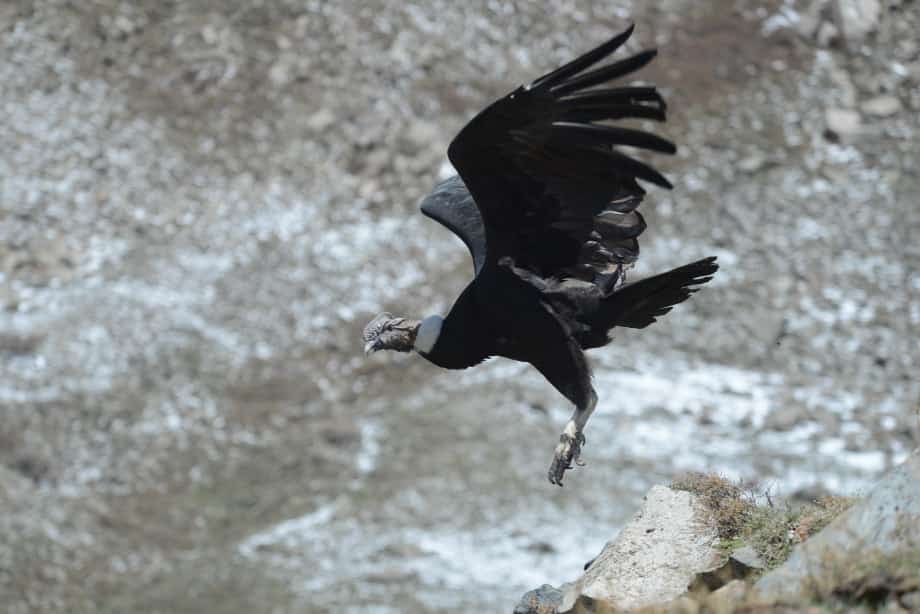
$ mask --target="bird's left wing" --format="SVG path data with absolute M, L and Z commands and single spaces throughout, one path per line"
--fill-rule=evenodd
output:
M 636 238 L 646 226 L 636 210 L 645 192 L 636 179 L 671 188 L 670 183 L 655 169 L 619 150 L 620 145 L 674 154 L 675 148 L 671 142 L 641 130 L 612 125 L 608 121 L 626 118 L 665 120 L 665 103 L 653 86 L 597 87 L 639 69 L 653 59 L 655 51 L 647 51 L 592 70 L 587 70 L 621 46 L 633 32 L 631 28 L 577 59 L 498 100 L 475 117 L 454 139 L 447 154 L 474 198 L 483 221 L 489 261 L 498 262 L 509 258 L 516 265 L 542 277 L 574 276 L 597 282 L 599 275 L 619 274 L 623 266 L 633 263 L 639 253 Z
M 437 184 L 430 194 L 421 201 L 420 208 L 425 215 L 437 221 L 455 233 L 467 246 L 473 259 L 475 275 L 479 273 L 486 260 L 486 239 L 481 215 L 470 193 L 459 176 L 455 175 Z

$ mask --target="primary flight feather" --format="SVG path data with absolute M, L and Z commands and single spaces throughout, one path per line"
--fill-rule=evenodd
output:
M 561 485 L 565 471 L 580 463 L 585 426 L 597 402 L 584 350 L 608 345 L 613 327 L 645 328 L 710 280 L 718 267 L 713 256 L 640 281 L 625 283 L 625 274 L 639 256 L 638 237 L 646 227 L 637 209 L 645 194 L 639 180 L 670 189 L 672 185 L 657 170 L 619 149 L 628 147 L 670 154 L 676 152 L 673 143 L 645 131 L 614 125 L 610 121 L 631 118 L 665 121 L 666 105 L 658 92 L 651 86 L 607 86 L 610 82 L 640 69 L 655 57 L 654 49 L 593 69 L 625 43 L 633 31 L 631 27 L 600 46 L 494 102 L 470 121 L 451 142 L 447 155 L 459 174 L 439 183 L 421 203 L 421 212 L 443 224 L 462 239 L 472 254 L 475 276 L 445 316 L 432 315 L 420 321 L 380 314 L 364 330 L 365 352 L 382 350 L 415 351 L 434 364 L 453 370 L 473 366 L 494 355 L 531 363 L 576 409 L 560 436 L 548 474 L 551 483 Z

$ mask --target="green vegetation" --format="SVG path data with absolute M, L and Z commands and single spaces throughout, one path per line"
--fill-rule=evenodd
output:
M 768 569 L 778 566 L 787 559 L 793 546 L 806 540 L 821 530 L 835 518 L 854 504 L 857 499 L 849 497 L 834 497 L 828 496 L 819 499 L 812 503 L 794 507 L 787 503 L 780 505 L 757 506 L 752 511 L 741 534 L 741 539 L 752 546 L 762 558 Z
M 748 544 L 755 549 L 768 569 L 778 566 L 787 559 L 793 546 L 804 541 L 822 529 L 838 515 L 853 505 L 857 499 L 849 497 L 826 496 L 806 505 L 794 506 L 787 502 L 776 503 L 768 499 L 765 505 L 758 504 L 756 495 L 750 490 L 715 474 L 689 473 L 672 482 L 671 488 L 692 492 L 700 497 L 710 514 L 707 520 L 715 526 L 720 540 L 718 546 L 726 555 Z

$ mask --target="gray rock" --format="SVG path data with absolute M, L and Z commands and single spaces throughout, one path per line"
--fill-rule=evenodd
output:
M 762 560 L 756 550 L 750 546 L 745 546 L 732 552 L 731 558 L 749 568 L 762 570 L 766 569 L 766 565 Z
M 790 430 L 796 426 L 805 422 L 808 418 L 799 407 L 787 406 L 780 406 L 771 410 L 764 420 L 764 428 L 777 431 L 786 431 Z
M 898 113 L 902 108 L 900 100 L 894 96 L 888 95 L 883 95 L 867 100 L 861 105 L 861 109 L 865 114 L 880 117 L 887 117 Z
M 814 0 L 801 10 L 796 28 L 799 34 L 805 38 L 815 40 L 819 46 L 826 47 L 836 41 L 840 34 L 838 26 L 833 22 L 828 20 L 829 16 L 828 6 L 829 0 Z
M 881 14 L 881 5 L 879 0 L 837 0 L 833 3 L 835 10 L 835 17 L 848 44 L 860 44 L 868 34 L 876 30 Z
M 824 22 L 819 27 L 816 34 L 816 40 L 819 46 L 824 47 L 828 47 L 837 40 L 840 34 L 839 29 L 833 24 L 829 22 Z
M 656 485 L 647 494 L 642 508 L 613 541 L 608 543 L 586 572 L 565 595 L 563 609 L 570 609 L 578 597 L 584 597 L 603 601 L 616 609 L 632 609 L 672 600 L 683 594 L 697 574 L 712 569 L 721 556 L 713 547 L 717 537 L 715 530 L 699 520 L 708 513 L 696 495 Z
M 762 577 L 755 586 L 758 591 L 771 598 L 793 597 L 801 592 L 805 583 L 828 572 L 825 561 L 830 559 L 857 558 L 873 552 L 890 553 L 902 548 L 906 543 L 920 543 L 920 450 L 913 453 L 904 463 L 889 474 L 868 494 L 864 500 L 836 519 L 821 532 L 796 548 L 786 563 Z
M 858 112 L 848 109 L 831 108 L 826 110 L 825 115 L 827 130 L 837 136 L 840 137 L 850 136 L 858 134 L 862 131 L 862 119 Z
M 738 163 L 738 168 L 742 171 L 746 173 L 752 174 L 757 172 L 765 167 L 769 161 L 767 157 L 763 152 L 758 151 L 751 154 L 751 155 L 741 159 Z
M 909 611 L 920 611 L 920 591 L 915 591 L 901 596 L 900 601 L 903 606 Z
M 841 107 L 844 109 L 852 109 L 858 104 L 858 89 L 854 83 L 852 74 L 843 67 L 833 65 L 828 68 L 828 75 L 838 92 Z
M 806 38 L 812 38 L 816 33 L 822 22 L 822 13 L 826 4 L 827 0 L 816 0 L 809 3 L 809 5 L 801 10 L 798 22 L 796 25 L 796 31 L 802 36 Z
M 25 355 L 34 353 L 41 345 L 47 334 L 46 330 L 23 318 L 0 318 L 0 357 L 4 354 L 11 355 Z M 2 306 L 3 296 L 0 292 L 0 306 Z
M 539 588 L 525 593 L 514 610 L 514 614 L 555 614 L 562 603 L 564 594 L 562 590 L 547 584 L 545 584 Z
M 326 108 L 322 108 L 307 119 L 307 127 L 314 132 L 323 132 L 332 126 L 336 121 L 335 114 L 330 110 Z

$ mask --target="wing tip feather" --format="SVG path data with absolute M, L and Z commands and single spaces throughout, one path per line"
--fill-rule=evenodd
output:
M 583 71 L 614 52 L 630 38 L 635 28 L 635 23 L 631 23 L 626 29 L 612 37 L 600 45 L 578 56 L 573 60 L 533 81 L 530 86 L 531 89 L 548 89 Z

